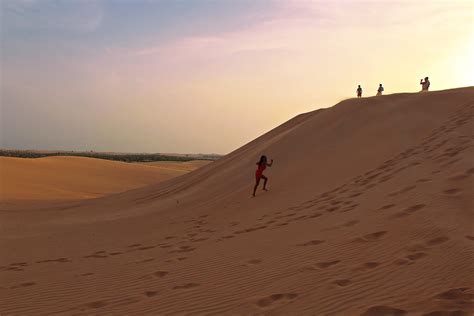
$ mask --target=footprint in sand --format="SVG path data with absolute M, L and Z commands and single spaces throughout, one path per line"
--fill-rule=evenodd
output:
M 357 271 L 363 271 L 373 269 L 380 265 L 380 263 L 376 262 L 366 262 L 352 270 Z
M 390 218 L 398 218 L 407 216 L 420 210 L 426 207 L 426 205 L 424 204 L 418 204 L 407 208 L 402 211 L 395 214 Z
M 145 247 L 140 247 L 136 249 L 141 251 L 143 250 L 147 250 L 155 248 L 155 246 L 143 246 Z
M 340 260 L 333 260 L 335 261 L 320 262 L 315 265 L 320 268 L 325 269 L 332 266 L 337 264 L 340 263 Z
M 24 271 L 24 269 L 23 268 L 28 266 L 29 265 L 25 262 L 20 262 L 18 263 L 14 263 L 7 265 L 9 266 L 4 266 L 0 267 L 0 271 Z
M 149 259 L 145 259 L 140 261 L 135 262 L 133 262 L 137 264 L 151 262 L 155 260 L 154 258 L 147 258 Z
M 96 301 L 88 303 L 84 305 L 83 306 L 83 307 L 95 309 L 103 307 L 107 305 L 107 302 L 105 301 Z
M 346 212 L 350 211 L 354 209 L 360 204 L 357 203 L 355 203 L 353 204 L 343 208 L 340 212 Z
M 201 237 L 201 238 L 192 239 L 191 242 L 200 242 L 208 240 L 210 238 L 205 237 Z
M 418 253 L 411 254 L 406 256 L 406 258 L 412 261 L 414 261 L 418 260 L 427 256 L 427 254 L 422 252 L 416 252 Z
M 154 272 L 153 275 L 157 277 L 161 278 L 169 274 L 169 272 L 165 271 L 156 271 L 158 272 Z
M 109 257 L 107 255 L 94 253 L 95 254 L 88 255 L 83 257 L 86 258 L 105 258 Z
M 459 303 L 468 303 L 468 302 L 473 300 L 474 298 L 474 294 L 468 293 L 466 292 L 471 289 L 470 288 L 464 287 L 463 288 L 459 288 L 451 289 L 445 292 L 439 294 L 435 296 L 436 299 L 457 301 Z
M 380 231 L 376 232 L 359 237 L 354 240 L 354 242 L 371 242 L 376 241 L 382 238 L 387 232 L 388 231 Z
M 265 226 L 257 226 L 242 230 L 236 231 L 233 233 L 236 234 L 249 233 L 255 231 L 263 229 L 264 229 L 268 226 L 263 225 Z
M 407 265 L 415 263 L 411 261 L 406 259 L 398 259 L 394 261 L 393 264 L 400 266 Z
M 427 313 L 421 315 L 424 316 L 467 316 L 469 315 L 465 312 L 461 310 L 457 310 L 451 311 L 439 310 L 441 311 L 434 311 Z
M 341 280 L 336 280 L 332 282 L 332 283 L 341 287 L 347 286 L 348 285 L 352 283 L 352 281 L 348 279 L 339 279 Z
M 261 308 L 265 308 L 272 307 L 277 304 L 279 305 L 288 303 L 294 300 L 298 295 L 299 294 L 291 293 L 281 293 L 277 294 L 273 294 L 269 296 L 259 299 L 256 303 L 257 306 Z
M 157 295 L 159 293 L 156 291 L 146 291 L 144 294 L 148 297 L 152 297 Z
M 308 217 L 307 215 L 301 215 L 303 216 L 296 217 L 290 220 L 291 221 L 297 221 L 302 220 Z
M 62 263 L 71 262 L 71 260 L 67 258 L 59 258 L 57 259 L 50 259 L 38 261 L 35 262 L 38 263 L 44 263 L 57 262 Z
M 326 208 L 327 213 L 328 212 L 332 212 L 336 211 L 341 207 L 336 206 L 338 207 L 332 207 Z
M 470 240 L 474 241 L 474 236 L 467 235 L 464 237 Z
M 383 206 L 379 209 L 382 210 L 386 210 L 391 208 L 397 205 L 393 204 L 388 204 Z
M 469 174 L 465 173 L 457 173 L 453 175 L 448 178 L 448 180 L 453 181 L 458 181 L 466 179 L 469 177 Z
M 259 264 L 264 261 L 261 259 L 252 259 L 246 262 L 253 265 L 257 264 Z
M 21 283 L 15 286 L 10 287 L 10 289 L 13 289 L 25 287 L 29 287 L 37 284 L 34 282 L 23 282 L 25 283 Z
M 419 179 L 416 181 L 419 183 L 423 183 L 433 181 L 431 179 L 423 178 Z
M 426 242 L 426 245 L 429 246 L 436 246 L 446 242 L 450 239 L 449 238 L 445 236 L 441 236 L 430 240 Z
M 172 253 L 181 253 L 195 251 L 193 250 L 197 249 L 190 246 L 184 245 L 185 246 L 181 246 L 177 249 L 169 252 Z
M 374 306 L 370 307 L 367 311 L 360 315 L 363 316 L 401 316 L 406 315 L 407 311 L 400 309 L 387 306 L 380 305 L 378 306 Z
M 461 192 L 461 190 L 457 188 L 451 188 L 453 189 L 448 189 L 443 191 L 444 194 L 451 196 L 459 195 Z
M 359 221 L 357 220 L 351 220 L 353 221 L 349 221 L 344 224 L 343 227 L 350 227 L 355 225 L 359 223 Z
M 143 244 L 138 243 L 137 244 L 133 244 L 126 247 L 133 248 L 138 247 L 142 245 Z
M 313 246 L 318 245 L 324 242 L 324 240 L 312 240 L 310 241 L 298 244 L 296 245 L 299 246 Z
M 387 175 L 379 179 L 378 183 L 382 183 L 387 181 L 391 179 L 392 179 L 393 176 L 390 174 L 388 175 Z
M 187 284 L 179 285 L 172 288 L 175 289 L 189 289 L 194 288 L 200 286 L 200 284 L 194 283 L 185 283 Z
M 402 189 L 388 194 L 388 196 L 393 197 L 407 192 L 412 190 L 416 188 L 416 186 L 410 186 L 406 187 Z

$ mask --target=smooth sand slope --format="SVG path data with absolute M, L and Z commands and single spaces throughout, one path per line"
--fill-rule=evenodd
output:
M 165 170 L 168 169 L 181 171 L 185 171 L 189 172 L 206 165 L 210 163 L 212 161 L 206 160 L 194 160 L 185 162 L 168 161 L 164 161 L 150 162 L 140 163 L 138 164 L 153 166 L 158 167 Z
M 474 127 L 474 87 L 420 94 L 400 94 L 344 101 L 331 108 L 300 115 L 223 158 L 186 175 L 144 188 L 77 203 L 26 208 L 9 204 L 1 206 L 0 257 L 0 314 L 218 314 L 341 315 L 472 315 L 474 311 L 474 231 L 473 227 Z M 270 191 L 251 198 L 256 161 L 263 152 L 276 161 L 266 172 L 270 179 Z
M 181 162 L 156 162 L 148 164 L 135 164 L 92 158 L 65 156 L 32 159 L 0 157 L 0 201 L 17 200 L 38 200 L 94 198 L 108 194 L 124 191 L 162 181 L 187 173 L 207 163 L 202 161 L 179 163 Z

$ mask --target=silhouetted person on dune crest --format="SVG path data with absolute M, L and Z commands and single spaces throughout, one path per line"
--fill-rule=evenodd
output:
M 424 82 L 422 78 L 420 81 L 420 85 L 422 86 L 422 91 L 421 89 L 422 93 L 424 91 L 428 91 L 430 86 L 430 82 L 428 77 L 425 77 Z
M 264 181 L 263 190 L 267 191 L 266 186 L 268 179 L 267 177 L 263 175 L 263 171 L 265 170 L 267 166 L 272 166 L 273 162 L 273 158 L 269 164 L 267 162 L 267 157 L 264 155 L 262 155 L 259 162 L 256 163 L 258 167 L 257 168 L 255 176 L 256 176 L 256 183 L 253 191 L 253 195 L 255 198 L 256 191 L 260 182 L 260 179 L 264 179 Z
M 383 84 L 379 84 L 378 91 L 377 89 L 377 94 L 376 94 L 377 96 L 381 96 L 384 90 L 384 89 L 382 85 Z
M 363 97 L 362 96 L 362 89 L 360 85 L 358 85 L 358 87 L 356 91 L 358 99 L 359 98 Z

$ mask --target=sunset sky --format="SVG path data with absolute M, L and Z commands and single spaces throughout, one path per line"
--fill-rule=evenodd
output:
M 362 84 L 365 96 L 374 96 L 379 82 L 384 84 L 386 94 L 419 91 L 419 79 L 429 75 L 434 90 L 474 85 L 474 6 L 472 1 L 235 1 L 71 0 L 60 1 L 38 0 L 1 0 L 1 111 L 0 144 L 2 148 L 84 150 L 131 152 L 228 153 L 300 113 L 333 105 L 343 99 L 354 97 L 357 85 Z

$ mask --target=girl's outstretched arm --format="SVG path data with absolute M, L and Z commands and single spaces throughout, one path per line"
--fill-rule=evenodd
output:
M 266 163 L 268 164 L 266 165 L 271 167 L 273 163 L 273 159 L 272 158 L 270 163 Z

